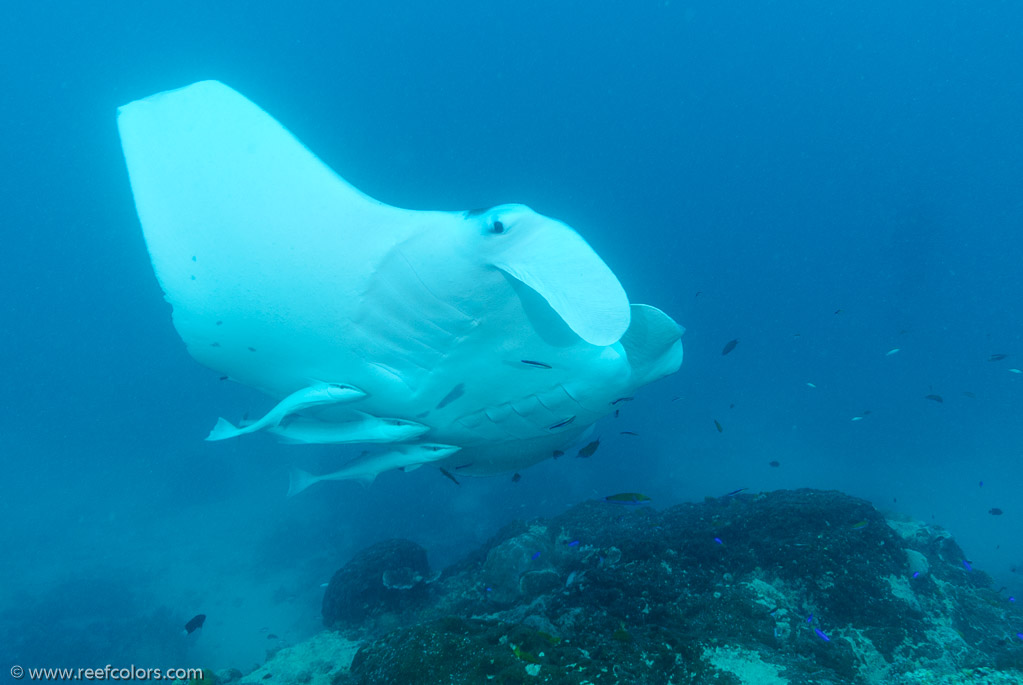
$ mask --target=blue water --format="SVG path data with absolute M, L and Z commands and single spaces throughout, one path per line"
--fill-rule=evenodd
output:
M 253 3 L 178 2 L 161 11 L 143 3 L 23 3 L 5 9 L 0 28 L 0 226 L 5 256 L 0 273 L 0 466 L 0 674 L 8 666 L 176 665 L 249 668 L 262 659 L 268 631 L 294 642 L 318 629 L 321 584 L 360 547 L 387 537 L 407 537 L 425 545 L 436 568 L 477 546 L 511 518 L 553 514 L 581 500 L 624 490 L 647 493 L 658 507 L 737 489 L 835 488 L 951 530 L 974 564 L 1014 592 L 1023 594 L 1023 495 L 1023 376 L 1009 371 L 1023 366 L 1023 242 L 1023 7 L 1017 3 L 851 2 L 635 2 L 295 3 L 296 9 Z M 217 444 L 202 441 L 217 416 L 266 411 L 269 399 L 223 382 L 189 357 L 173 329 L 138 227 L 114 120 L 117 105 L 206 78 L 221 79 L 263 106 L 354 185 L 387 203 L 417 209 L 459 209 L 519 201 L 575 227 L 615 271 L 633 301 L 654 304 L 686 326 L 684 366 L 598 426 L 602 446 L 591 459 L 561 459 L 528 469 L 517 484 L 505 477 L 452 483 L 431 468 L 383 475 L 372 487 L 332 482 L 285 500 L 289 464 L 323 472 L 339 459 L 332 449 L 281 446 L 261 435 Z M 183 639 L 180 627 L 197 612 L 209 615 L 203 632 Z

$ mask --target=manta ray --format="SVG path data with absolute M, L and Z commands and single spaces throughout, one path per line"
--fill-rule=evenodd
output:
M 155 274 L 172 309 L 175 328 L 196 361 L 279 401 L 262 418 L 242 426 L 220 418 L 207 439 L 221 440 L 261 430 L 291 444 L 367 444 L 379 446 L 325 477 L 294 471 L 291 494 L 323 479 L 372 481 L 379 472 L 431 464 L 478 476 L 523 470 L 579 440 L 622 399 L 644 385 L 677 371 L 683 359 L 681 326 L 655 307 L 631 303 L 615 274 L 572 227 L 517 203 L 464 211 L 415 211 L 391 206 L 363 194 L 338 175 L 260 107 L 219 81 L 204 81 L 129 103 L 118 110 L 118 126 L 136 207 Z

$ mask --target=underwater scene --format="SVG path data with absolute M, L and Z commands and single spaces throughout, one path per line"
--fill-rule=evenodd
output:
M 0 413 L 0 678 L 18 681 L 133 680 L 187 683 L 745 685 L 1023 683 L 1023 5 L 1011 2 L 713 2 L 706 0 L 503 2 L 226 2 L 9 2 L 0 25 L 2 299 Z

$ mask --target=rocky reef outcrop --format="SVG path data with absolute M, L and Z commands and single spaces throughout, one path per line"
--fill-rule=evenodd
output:
M 334 683 L 567 683 L 758 683 L 882 683 L 953 682 L 964 673 L 986 674 L 981 682 L 1023 682 L 1023 614 L 1012 599 L 992 589 L 990 577 L 970 564 L 948 532 L 916 521 L 887 519 L 867 502 L 832 491 L 797 490 L 727 496 L 662 510 L 603 501 L 583 503 L 551 519 L 509 525 L 478 551 L 446 570 L 436 583 L 388 589 L 382 577 L 398 560 L 422 579 L 430 575 L 423 553 L 393 541 L 370 548 L 336 575 L 323 602 L 335 625 L 363 642 L 348 671 L 335 676 Z

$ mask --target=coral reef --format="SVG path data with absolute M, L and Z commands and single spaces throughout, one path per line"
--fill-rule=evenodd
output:
M 359 637 L 363 643 L 348 671 L 338 670 L 334 683 L 567 683 L 884 683 L 1023 682 L 1023 612 L 1006 597 L 991 589 L 989 576 L 971 566 L 948 532 L 915 521 L 887 519 L 867 502 L 832 491 L 801 490 L 728 496 L 664 509 L 587 501 L 552 519 L 509 525 L 484 547 L 453 566 L 413 601 L 390 602 L 384 589 L 367 595 L 364 578 L 374 577 L 381 588 L 380 549 L 370 548 L 358 566 L 374 572 L 338 575 L 330 586 L 355 577 L 356 585 L 327 592 L 380 602 L 345 616 L 346 637 Z
M 422 604 L 426 597 L 426 583 L 432 580 L 425 549 L 410 540 L 392 539 L 379 542 L 361 551 L 347 564 L 335 573 L 328 585 L 321 605 L 325 626 L 341 628 L 362 625 L 378 616 L 402 614 Z

